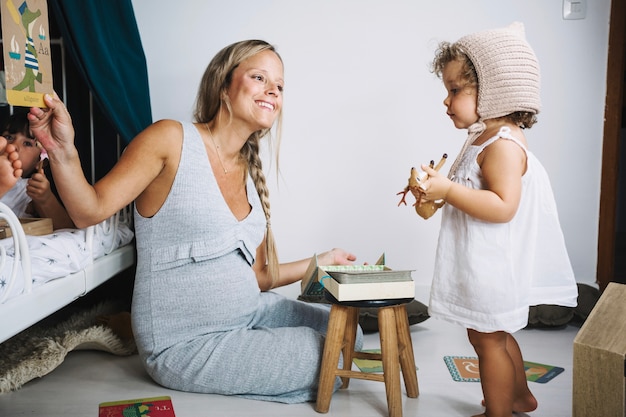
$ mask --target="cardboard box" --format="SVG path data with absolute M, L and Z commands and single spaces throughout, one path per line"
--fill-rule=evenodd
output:
M 587 417 L 591 416 L 614 417 L 626 417 L 626 284 L 609 283 L 596 305 L 574 339 L 573 360 L 573 417 Z
M 49 234 L 51 234 L 53 231 L 52 219 L 48 218 L 20 218 L 19 220 L 24 230 L 25 234 L 30 235 L 39 236 Z M 0 240 L 12 236 L 11 230 L 6 222 L 2 221 L 0 224 Z

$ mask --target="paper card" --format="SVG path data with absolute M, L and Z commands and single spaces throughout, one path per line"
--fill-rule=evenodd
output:
M 524 364 L 527 380 L 530 381 L 540 383 L 545 383 L 549 381 L 564 371 L 564 368 L 560 367 L 525 361 L 524 360 Z
M 8 103 L 15 106 L 30 107 L 46 107 L 43 100 L 44 94 L 53 94 L 53 85 L 49 26 L 47 0 L 0 0 L 0 7 L 2 22 L 3 56 L 6 87 L 6 94 Z
M 383 372 L 382 360 L 372 359 L 364 359 L 354 358 L 353 363 L 358 367 L 361 372 L 374 373 L 379 373 Z M 367 350 L 363 350 L 363 352 L 370 353 L 375 353 L 380 354 L 382 350 L 378 349 L 371 349 Z
M 108 402 L 99 404 L 99 417 L 122 417 L 135 416 L 139 417 L 143 416 L 148 417 L 175 417 L 175 416 L 170 396 L 155 397 Z
M 452 356 L 445 356 L 444 359 L 450 373 L 455 381 L 472 382 L 480 382 L 479 369 L 479 363 L 478 358 L 474 357 Z M 542 364 L 534 362 L 524 361 L 525 372 L 527 381 L 542 383 L 546 383 L 564 371 L 564 368 L 550 365 Z
M 450 373 L 455 381 L 472 382 L 480 382 L 478 363 L 478 359 L 474 357 L 452 356 L 445 356 L 444 359 Z
M 370 373 L 382 373 L 383 369 L 382 360 L 374 359 L 366 359 L 354 358 L 353 363 L 358 367 L 361 372 Z M 382 349 L 378 348 L 379 349 L 370 349 L 362 350 L 362 352 L 380 354 Z M 420 369 L 416 365 L 416 370 Z

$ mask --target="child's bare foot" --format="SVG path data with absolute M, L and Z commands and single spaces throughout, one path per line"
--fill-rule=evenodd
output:
M 22 174 L 22 164 L 19 159 L 19 155 L 14 145 L 12 144 L 8 144 L 4 137 L 0 136 L 0 197 L 2 196 L 7 192 L 15 185 Z
M 531 412 L 537 409 L 538 403 L 535 397 L 529 392 L 525 397 L 516 398 L 514 401 L 513 408 L 514 412 L 518 413 L 522 413 Z
M 522 413 L 531 412 L 537 409 L 538 403 L 535 397 L 530 392 L 523 398 L 515 398 L 513 405 L 513 413 Z M 477 415 L 472 417 L 476 417 L 485 416 L 485 414 Z M 481 403 L 484 408 L 485 404 L 484 398 Z

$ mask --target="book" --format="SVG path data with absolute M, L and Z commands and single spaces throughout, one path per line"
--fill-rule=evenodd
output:
M 125 417 L 134 416 L 139 417 L 143 416 L 148 417 L 175 417 L 175 416 L 170 396 L 155 397 L 134 399 L 110 402 L 104 402 L 99 404 L 99 417 Z
M 396 281 L 412 281 L 411 270 L 365 270 L 361 271 L 349 270 L 344 270 L 326 269 L 326 272 L 340 284 L 363 283 L 391 282 Z
M 324 289 L 320 282 L 321 277 L 328 275 L 328 271 L 347 272 L 380 272 L 390 270 L 385 264 L 385 254 L 383 253 L 374 265 L 331 265 L 329 266 L 319 265 L 317 256 L 315 253 L 301 281 L 301 295 L 306 298 L 322 297 Z
M 46 107 L 43 98 L 45 94 L 53 95 L 53 88 L 51 50 L 48 16 L 48 6 L 46 0 L 12 1 L 12 0 L 0 2 L 2 26 L 3 54 L 6 90 L 6 98 L 9 104 L 16 106 L 29 107 Z
M 333 297 L 339 301 L 353 301 L 415 298 L 415 284 L 412 280 L 377 282 L 353 283 L 344 284 L 338 283 L 331 275 L 327 275 L 322 278 L 320 282 L 324 289 L 330 293 Z
M 309 298 L 322 297 L 326 290 L 339 301 L 383 300 L 388 299 L 414 298 L 415 288 L 411 275 L 411 271 L 395 271 L 385 265 L 385 254 L 383 253 L 374 265 L 319 265 L 317 255 L 314 255 L 301 282 L 301 294 L 304 299 Z
M 470 382 L 480 382 L 479 367 L 479 363 L 478 358 L 474 357 L 456 356 L 444 356 L 444 360 L 452 377 L 455 381 Z M 564 371 L 564 368 L 556 366 L 548 365 L 534 362 L 524 361 L 524 365 L 527 381 L 541 383 L 546 383 Z

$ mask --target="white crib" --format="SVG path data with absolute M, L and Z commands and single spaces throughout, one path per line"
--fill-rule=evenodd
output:
M 18 219 L 6 205 L 0 203 L 0 220 L 6 221 L 11 229 L 13 236 L 0 240 L 0 343 L 50 315 L 91 291 L 117 274 L 132 266 L 135 261 L 135 252 L 132 228 L 132 211 L 129 206 L 100 224 L 83 229 L 61 229 L 50 235 L 40 236 L 27 236 Z M 56 244 L 56 248 L 49 253 Z

